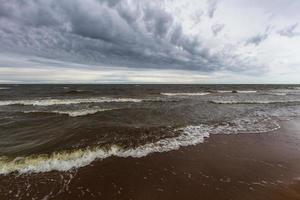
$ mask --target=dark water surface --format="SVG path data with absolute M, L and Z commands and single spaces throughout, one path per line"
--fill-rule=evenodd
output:
M 142 157 L 154 152 L 163 152 L 177 149 L 182 146 L 187 146 L 200 143 L 211 134 L 261 133 L 279 129 L 278 121 L 282 119 L 290 119 L 300 115 L 300 85 L 294 85 L 0 85 L 0 174 L 7 174 L 13 172 L 23 173 L 32 172 L 64 171 L 89 165 L 92 161 L 106 158 L 111 156 L 124 157 Z

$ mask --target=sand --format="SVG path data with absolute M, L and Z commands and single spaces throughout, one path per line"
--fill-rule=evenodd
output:
M 100 161 L 93 162 L 92 165 L 68 172 L 53 172 L 36 174 L 0 176 L 0 199 L 62 199 L 66 200 L 85 199 L 103 199 L 107 200 L 120 199 L 145 200 L 180 200 L 184 199 L 191 200 L 197 199 L 210 200 L 295 200 L 300 199 L 300 120 L 293 120 L 281 122 L 282 128 L 271 133 L 227 135 L 213 135 L 202 144 L 182 148 L 178 150 L 164 153 L 155 153 L 142 158 L 110 158 Z

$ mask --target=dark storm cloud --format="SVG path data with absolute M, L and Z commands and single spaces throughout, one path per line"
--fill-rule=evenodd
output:
M 46 1 L 38 0 L 0 0 L 0 52 L 19 54 L 76 63 L 139 68 L 161 68 L 195 70 L 206 72 L 219 70 L 227 68 L 231 70 L 244 70 L 244 67 L 235 67 L 241 66 L 238 59 L 219 52 L 211 51 L 209 47 L 205 46 L 199 37 L 187 35 L 184 33 L 182 24 L 175 20 L 174 16 L 163 7 L 161 1 L 150 1 L 142 0 L 138 1 L 114 0 L 62 0 L 58 1 L 50 0 Z M 212 18 L 216 10 L 217 0 L 209 0 L 207 14 Z M 217 35 L 223 29 L 224 24 L 212 26 L 213 35 Z M 257 37 L 248 41 L 257 45 L 263 40 Z M 224 59 L 230 60 L 229 65 Z
M 148 1 L 141 1 L 133 3 L 126 1 L 103 1 L 89 0 L 85 1 L 73 0 L 50 1 L 27 0 L 13 0 L 11 1 L 1 0 L 0 16 L 1 18 L 0 30 L 1 42 L 1 51 L 15 52 L 25 54 L 32 54 L 45 57 L 92 64 L 102 63 L 108 65 L 117 65 L 133 67 L 158 67 L 183 68 L 197 69 L 206 71 L 215 70 L 218 66 L 218 59 L 215 55 L 210 55 L 209 50 L 202 47 L 201 42 L 196 39 L 185 36 L 182 31 L 182 27 L 174 22 L 173 16 L 155 4 Z

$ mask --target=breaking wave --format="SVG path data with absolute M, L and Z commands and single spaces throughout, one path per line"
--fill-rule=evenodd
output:
M 300 101 L 296 100 L 250 100 L 252 101 L 244 100 L 211 100 L 213 101 L 209 101 L 216 104 L 268 104 L 285 103 L 295 103 L 300 102 Z
M 217 93 L 245 93 L 246 94 L 257 93 L 257 91 L 255 90 L 217 90 Z
M 286 96 L 288 94 L 286 93 L 271 93 L 271 95 L 282 96 Z
M 217 90 L 217 93 L 232 93 L 232 90 Z
M 194 93 L 161 93 L 161 95 L 170 96 L 201 96 L 208 95 L 211 93 L 207 92 L 198 92 Z
M 300 95 L 300 93 L 299 89 L 272 89 L 274 90 L 270 90 L 267 92 L 265 93 L 267 94 L 280 96 L 293 95 L 293 96 L 296 95 L 296 96 Z
M 77 110 L 61 111 L 57 110 L 49 111 L 24 111 L 24 113 L 51 113 L 64 114 L 69 116 L 72 117 L 84 116 L 89 115 L 95 114 L 99 112 L 101 112 L 113 110 L 114 109 L 105 109 L 96 108 L 92 109 L 85 109 Z
M 29 100 L 8 100 L 0 101 L 0 106 L 15 105 L 25 105 L 42 106 L 61 105 L 77 104 L 86 103 L 96 103 L 115 102 L 134 102 L 136 103 L 144 101 L 142 99 L 124 98 L 113 98 L 101 97 L 99 98 L 92 98 L 72 99 L 49 99 Z
M 209 137 L 209 133 L 204 130 L 203 132 L 200 125 L 197 127 L 188 127 L 181 129 L 181 134 L 176 137 L 163 139 L 153 143 L 149 143 L 135 148 L 130 148 L 126 149 L 116 145 L 112 145 L 108 148 L 100 148 L 102 147 L 95 148 L 81 149 L 70 152 L 57 152 L 50 155 L 43 155 L 24 157 L 18 157 L 13 160 L 9 160 L 5 157 L 0 158 L 0 174 L 8 174 L 13 172 L 24 173 L 33 173 L 53 171 L 66 171 L 71 169 L 85 166 L 98 159 L 104 159 L 111 156 L 122 157 L 134 157 L 136 158 L 143 157 L 151 153 L 158 152 L 164 152 L 178 149 L 182 146 L 186 146 L 198 144 L 203 142 L 205 137 Z
M 253 93 L 257 93 L 257 91 L 255 90 L 238 90 L 235 92 L 239 93 L 243 93 L 248 94 Z
M 165 152 L 179 149 L 180 147 L 194 145 L 204 142 L 205 138 L 208 138 L 210 134 L 226 134 L 249 133 L 259 133 L 272 131 L 280 128 L 280 127 L 275 120 L 263 115 L 258 114 L 255 116 L 237 119 L 230 122 L 209 125 L 207 124 L 203 124 L 196 126 L 188 126 L 173 130 L 179 132 L 179 135 L 175 137 L 162 139 L 158 141 L 150 143 L 147 143 L 138 147 L 126 148 L 116 145 L 112 145 L 108 147 L 100 147 L 81 149 L 70 151 L 55 152 L 50 155 L 37 155 L 25 157 L 18 157 L 14 159 L 10 159 L 6 157 L 0 157 L 0 174 L 8 174 L 14 172 L 21 173 L 33 173 L 53 171 L 65 171 L 89 165 L 91 163 L 96 160 L 103 159 L 113 156 L 118 157 L 133 157 L 138 158 L 146 156 L 149 154 L 157 152 Z

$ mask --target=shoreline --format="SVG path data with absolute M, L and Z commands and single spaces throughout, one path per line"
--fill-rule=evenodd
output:
M 267 133 L 220 135 L 212 135 L 202 143 L 194 146 L 182 147 L 178 150 L 160 153 L 156 153 L 140 158 L 126 158 L 112 157 L 94 162 L 88 166 L 66 172 L 52 172 L 32 174 L 0 176 L 0 199 L 71 199 L 172 199 L 244 199 L 255 199 L 288 200 L 300 199 L 300 118 L 289 121 L 281 121 L 279 130 Z

